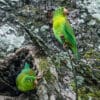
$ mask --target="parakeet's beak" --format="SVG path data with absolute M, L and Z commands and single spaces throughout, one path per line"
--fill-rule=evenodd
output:
M 68 15 L 69 13 L 68 9 L 65 8 L 63 9 L 64 15 Z

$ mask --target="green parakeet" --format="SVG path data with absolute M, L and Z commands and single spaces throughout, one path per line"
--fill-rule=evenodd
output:
M 67 15 L 66 17 L 67 13 L 67 9 L 64 8 L 64 7 L 60 7 L 54 11 L 53 14 L 53 31 L 56 38 L 62 45 L 67 45 L 69 48 L 70 46 L 70 48 L 74 54 L 76 56 L 74 57 L 78 59 L 78 55 L 77 46 L 76 39 L 72 28 L 68 20 L 67 18 L 66 20 Z
M 36 84 L 35 83 L 36 77 L 35 72 L 31 69 L 29 64 L 27 63 L 25 63 L 25 65 L 21 72 L 19 74 L 16 79 L 16 85 L 18 89 L 19 90 L 23 92 L 26 92 L 35 88 Z

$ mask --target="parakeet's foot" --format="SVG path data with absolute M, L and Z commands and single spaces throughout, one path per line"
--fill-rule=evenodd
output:
M 64 50 L 65 49 L 67 48 L 67 44 L 65 42 L 63 45 Z
M 64 35 L 61 35 L 60 37 L 63 42 L 65 42 L 65 38 Z
M 60 39 L 64 39 L 64 35 L 59 36 L 62 38 Z
M 63 42 L 63 48 L 65 49 L 67 46 L 67 42 L 66 44 L 64 35 L 61 35 L 60 37 Z

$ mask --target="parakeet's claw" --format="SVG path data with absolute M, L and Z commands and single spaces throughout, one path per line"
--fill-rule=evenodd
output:
M 64 39 L 64 35 L 59 36 L 62 38 L 60 39 Z
M 63 45 L 64 50 L 66 47 L 67 49 L 67 44 L 65 42 Z
M 67 42 L 66 44 L 64 35 L 61 35 L 60 37 L 64 44 L 63 45 L 64 50 L 67 46 Z
M 65 41 L 64 36 L 65 35 L 61 35 L 60 37 L 63 42 Z

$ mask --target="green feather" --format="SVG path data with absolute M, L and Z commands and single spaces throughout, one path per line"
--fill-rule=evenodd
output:
M 58 9 L 53 12 L 53 16 L 56 16 L 54 17 L 61 15 L 63 15 L 63 11 L 64 7 L 58 7 L 60 8 L 56 8 Z
M 77 59 L 78 59 L 78 55 L 77 46 L 76 39 L 74 33 L 74 32 L 69 22 L 66 18 L 66 17 L 63 12 L 64 8 L 62 7 L 58 8 L 58 9 L 54 11 L 53 18 L 53 31 L 56 38 L 61 44 L 63 44 L 67 43 L 67 46 L 69 46 Z M 64 38 L 64 42 L 61 37 L 62 35 Z
M 36 78 L 35 72 L 31 69 L 29 64 L 27 63 L 25 63 L 25 65 L 21 72 L 19 74 L 16 79 L 16 85 L 18 89 L 19 90 L 25 92 L 26 92 L 35 88 L 35 86 L 34 82 Z
M 30 65 L 26 62 L 24 67 L 25 69 L 29 69 L 30 67 Z

